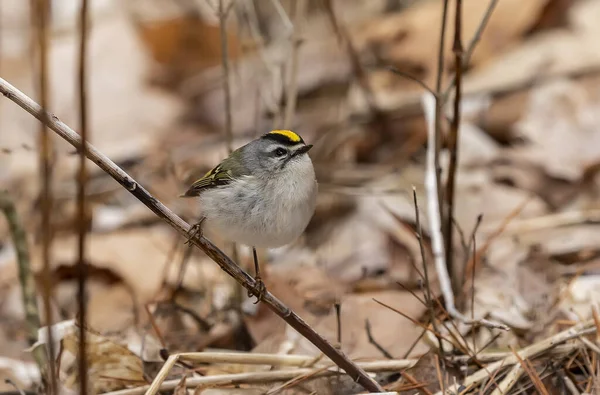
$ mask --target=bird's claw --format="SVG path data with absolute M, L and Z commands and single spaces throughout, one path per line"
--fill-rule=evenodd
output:
M 188 232 L 188 237 L 185 243 L 186 244 L 190 244 L 192 240 L 193 239 L 197 237 L 202 237 L 203 236 L 203 232 L 202 225 L 205 219 L 204 216 L 200 221 L 195 224 L 191 226 Z
M 255 279 L 255 289 L 251 290 L 248 291 L 248 297 L 257 296 L 257 300 L 253 304 L 258 304 L 263 298 L 265 294 L 267 291 L 266 287 L 260 276 L 256 276 Z

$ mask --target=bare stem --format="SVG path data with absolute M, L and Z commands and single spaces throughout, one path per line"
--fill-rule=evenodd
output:
M 54 355 L 54 346 L 52 326 L 53 322 L 51 303 L 52 289 L 50 277 L 51 244 L 52 240 L 51 217 L 53 202 L 52 190 L 53 146 L 46 126 L 47 122 L 48 95 L 48 51 L 49 47 L 48 10 L 48 0 L 36 0 L 32 3 L 35 11 L 33 14 L 37 39 L 38 83 L 38 93 L 40 97 L 41 109 L 41 118 L 39 142 L 40 172 L 41 193 L 40 197 L 41 209 L 41 223 L 42 257 L 43 266 L 42 273 L 44 310 L 48 332 L 49 372 L 48 393 L 57 394 L 57 385 Z
M 435 171 L 435 141 L 434 137 L 435 131 L 435 110 L 436 102 L 435 97 L 426 92 L 422 97 L 427 126 L 428 136 L 427 157 L 426 164 L 425 185 L 427 200 L 427 210 L 431 236 L 432 250 L 436 270 L 441 290 L 445 300 L 446 308 L 450 316 L 463 322 L 468 324 L 477 323 L 488 327 L 508 330 L 507 326 L 483 319 L 474 321 L 467 318 L 456 309 L 454 296 L 445 260 L 444 244 L 441 229 L 441 219 Z
M 86 143 L 88 139 L 87 83 L 87 69 L 86 64 L 88 20 L 88 0 L 81 0 L 80 19 L 79 78 L 79 97 L 80 129 L 82 144 L 79 150 L 78 198 L 78 253 L 77 274 L 78 292 L 77 296 L 79 317 L 79 339 L 78 362 L 79 390 L 81 395 L 86 395 L 88 390 L 86 334 L 87 320 L 86 286 L 87 268 L 85 260 L 85 249 L 87 232 L 86 197 L 85 189 L 87 181 L 86 162 Z
M 17 257 L 18 271 L 22 294 L 22 298 L 26 316 L 27 334 L 28 341 L 30 346 L 36 342 L 40 325 L 39 313 L 36 298 L 36 290 L 35 281 L 31 271 L 30 257 L 26 234 L 21 222 L 14 204 L 7 194 L 0 192 L 0 209 L 5 215 L 10 231 Z M 33 351 L 33 355 L 43 375 L 47 375 L 47 357 L 44 349 L 36 347 Z
M 445 70 L 444 71 L 445 57 L 445 43 L 447 16 L 449 0 L 444 0 L 442 12 L 442 17 L 438 53 L 438 65 L 436 81 L 435 96 L 436 100 L 435 111 L 435 132 L 434 136 L 435 146 L 435 155 L 434 159 L 435 163 L 435 174 L 438 192 L 438 202 L 440 209 L 443 207 L 443 197 L 441 187 L 441 172 L 440 155 L 442 144 L 442 133 L 441 129 L 442 125 L 443 107 L 444 102 L 441 97 L 442 82 Z
M 288 129 L 292 127 L 292 123 L 297 101 L 297 79 L 298 69 L 299 49 L 301 45 L 301 31 L 302 21 L 305 13 L 307 2 L 306 0 L 296 0 L 293 16 L 293 32 L 291 40 L 291 55 L 288 70 L 288 82 L 286 92 L 286 106 L 284 114 L 283 127 L 284 129 Z
M 262 302 L 320 350 L 342 369 L 360 385 L 372 392 L 382 391 L 381 386 L 367 375 L 365 371 L 345 356 L 342 352 L 331 345 L 327 340 L 317 333 L 302 319 L 268 291 L 263 293 Z M 136 181 L 107 157 L 90 144 L 86 143 L 86 153 L 87 157 L 120 184 L 158 216 L 186 238 L 190 236 L 191 226 L 170 210 L 166 206 L 153 196 Z M 50 114 L 46 115 L 39 105 L 17 89 L 4 80 L 0 78 L 0 93 L 18 105 L 39 120 L 47 119 L 48 125 L 54 132 L 77 149 L 81 149 L 82 143 L 80 136 L 55 116 Z M 260 291 L 254 279 L 207 239 L 197 235 L 189 241 L 201 249 L 227 273 L 248 290 L 256 294 Z
M 227 33 L 227 17 L 230 9 L 230 7 L 225 8 L 224 0 L 219 0 L 219 6 L 218 10 L 220 26 L 221 54 L 222 58 L 223 76 L 223 88 L 225 100 L 225 134 L 228 152 L 231 153 L 233 149 L 232 112 L 231 107 L 230 71 L 229 66 L 228 34 Z
M 482 35 L 497 4 L 499 0 L 490 0 L 489 5 L 474 35 L 469 43 L 467 50 L 464 53 L 461 60 L 463 68 L 464 66 L 465 68 L 468 64 L 476 46 L 480 40 Z M 456 75 L 452 77 L 452 78 L 443 94 L 442 99 L 442 107 L 448 98 L 456 82 Z
M 448 143 L 448 149 L 450 153 L 450 159 L 447 178 L 445 195 L 446 201 L 446 214 L 444 217 L 444 231 L 445 241 L 446 263 L 451 279 L 452 288 L 457 291 L 460 287 L 459 278 L 454 266 L 453 241 L 453 220 L 456 177 L 458 157 L 458 146 L 460 119 L 460 111 L 461 89 L 463 62 L 462 61 L 463 51 L 461 34 L 462 26 L 462 0 L 456 0 L 455 21 L 453 49 L 455 60 L 455 84 L 454 111 Z

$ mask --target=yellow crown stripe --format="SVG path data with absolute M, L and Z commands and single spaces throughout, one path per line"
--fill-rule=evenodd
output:
M 277 134 L 282 135 L 288 138 L 290 141 L 295 142 L 300 142 L 301 140 L 300 136 L 294 132 L 289 130 L 274 130 L 268 133 L 271 134 Z

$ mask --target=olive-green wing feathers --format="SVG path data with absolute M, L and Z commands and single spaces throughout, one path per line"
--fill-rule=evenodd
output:
M 230 156 L 214 168 L 208 172 L 201 178 L 195 181 L 184 194 L 180 195 L 180 197 L 193 197 L 198 196 L 205 190 L 224 185 L 229 183 L 238 177 L 249 174 L 246 169 Z

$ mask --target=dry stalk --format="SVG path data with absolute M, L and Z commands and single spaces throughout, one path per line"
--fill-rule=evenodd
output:
M 299 49 L 302 43 L 301 34 L 301 29 L 304 16 L 306 12 L 307 4 L 307 0 L 296 0 L 294 5 L 293 20 L 293 31 L 291 41 L 291 54 L 289 63 L 287 68 L 288 72 L 288 85 L 286 89 L 286 105 L 284 113 L 283 125 L 283 129 L 287 129 L 291 128 L 297 101 L 298 89 L 297 79 L 298 73 L 298 69 Z
M 508 326 L 483 319 L 477 320 L 470 319 L 462 314 L 456 309 L 453 291 L 445 260 L 443 237 L 441 231 L 441 222 L 436 175 L 435 158 L 435 99 L 430 93 L 425 93 L 422 97 L 422 101 L 426 119 L 428 134 L 427 157 L 425 184 L 427 199 L 427 210 L 431 236 L 432 248 L 436 270 L 442 293 L 445 300 L 446 308 L 451 317 L 468 324 L 480 324 L 492 328 L 497 328 L 508 330 Z
M 235 1 L 233 0 L 226 8 L 224 4 L 225 0 L 219 0 L 218 9 L 218 13 L 220 29 L 220 34 L 221 52 L 223 72 L 223 87 L 225 102 L 225 136 L 227 147 L 229 153 L 233 152 L 232 110 L 231 101 L 230 75 L 228 42 L 227 27 L 227 19 L 229 12 Z
M 19 280 L 21 287 L 23 305 L 25 310 L 26 328 L 27 339 L 30 346 L 37 342 L 38 330 L 40 327 L 40 321 L 37 303 L 35 281 L 31 270 L 30 257 L 26 234 L 19 217 L 13 202 L 6 193 L 0 191 L 0 211 L 2 211 L 7 221 L 17 257 Z M 36 347 L 33 351 L 33 355 L 43 376 L 47 374 L 47 356 L 44 349 Z
M 478 44 L 498 2 L 498 0 L 491 0 L 482 19 L 465 52 L 461 59 L 462 63 L 462 67 L 466 67 L 468 64 L 477 44 Z M 442 106 L 444 105 L 450 94 L 456 82 L 456 75 L 452 77 L 452 78 L 443 94 L 442 99 Z
M 80 326 L 79 335 L 78 366 L 79 388 L 80 394 L 87 395 L 88 389 L 87 348 L 86 336 L 87 318 L 86 284 L 87 268 L 85 257 L 85 251 L 87 231 L 86 211 L 86 185 L 88 177 L 86 170 L 86 142 L 89 141 L 88 134 L 87 81 L 87 44 L 88 22 L 88 0 L 81 0 L 80 19 L 79 78 L 79 97 L 80 129 L 82 144 L 79 150 L 78 197 L 78 216 L 77 220 L 78 230 L 78 251 L 77 274 L 78 291 L 77 296 Z
M 278 315 L 303 336 L 312 343 L 358 383 L 371 392 L 382 391 L 381 386 L 368 376 L 366 372 L 345 356 L 342 352 L 331 345 L 325 338 L 320 335 L 295 313 L 269 292 L 264 292 L 262 300 L 268 308 Z M 86 156 L 102 169 L 163 220 L 185 237 L 189 237 L 191 226 L 170 210 L 117 165 L 88 142 L 86 146 Z M 27 96 L 0 77 L 0 93 L 9 99 L 39 120 L 47 119 L 47 125 L 58 135 L 77 149 L 81 149 L 82 142 L 80 136 L 55 116 L 45 113 L 40 106 Z M 195 236 L 190 241 L 201 249 L 227 273 L 248 290 L 256 294 L 259 292 L 254 279 L 207 239 L 201 236 Z
M 438 53 L 438 65 L 436 78 L 435 97 L 434 138 L 435 144 L 434 159 L 436 188 L 438 192 L 438 205 L 440 209 L 443 207 L 443 199 L 441 187 L 441 171 L 440 154 L 442 147 L 442 121 L 444 101 L 441 97 L 442 84 L 445 71 L 445 58 L 444 54 L 445 50 L 445 42 L 446 28 L 449 0 L 443 0 L 442 15 Z M 440 210 L 440 218 L 443 214 Z M 430 141 L 428 144 L 432 144 Z
M 252 372 L 188 378 L 187 381 L 187 387 L 208 386 L 219 386 L 241 384 L 265 383 L 289 380 L 304 376 L 319 377 L 335 375 L 339 374 L 336 367 L 305 368 L 300 368 L 285 370 L 279 370 L 264 372 Z M 178 353 L 169 357 L 158 374 L 157 377 L 151 385 L 105 393 L 104 395 L 131 395 L 140 394 L 153 395 L 160 391 L 171 390 L 175 388 L 180 381 L 179 379 L 164 381 L 170 370 L 179 360 Z M 391 360 L 359 363 L 357 364 L 372 373 L 381 372 L 397 371 L 412 367 L 417 362 L 412 360 Z
M 431 283 L 429 279 L 425 249 L 423 242 L 423 238 L 422 225 L 420 219 L 420 214 L 417 196 L 416 189 L 413 185 L 413 202 L 415 210 L 415 214 L 416 234 L 418 238 L 424 273 L 424 278 L 423 278 L 426 289 L 424 295 L 426 298 L 426 306 L 429 312 L 431 323 L 436 333 L 439 333 L 436 322 L 432 296 L 431 293 Z M 444 352 L 442 341 L 440 337 L 436 335 L 436 338 L 438 342 L 438 349 L 441 356 L 443 356 Z
M 48 74 L 49 32 L 48 26 L 49 16 L 49 7 L 48 0 L 32 0 L 32 18 L 35 22 L 35 27 L 37 43 L 37 62 L 39 78 L 37 87 L 41 105 L 41 117 L 39 143 L 40 176 L 41 192 L 40 196 L 41 208 L 41 230 L 42 252 L 42 276 L 45 323 L 48 327 L 49 376 L 47 378 L 48 391 L 51 395 L 57 393 L 57 382 L 54 355 L 55 355 L 52 326 L 53 322 L 53 312 L 51 307 L 52 289 L 50 277 L 51 244 L 52 240 L 51 217 L 53 203 L 52 186 L 53 160 L 53 145 L 46 126 L 48 120 L 47 111 L 49 103 Z
M 556 228 L 581 224 L 595 224 L 600 223 L 600 210 L 596 209 L 573 211 L 557 213 L 531 218 L 512 221 L 510 225 L 506 226 L 504 233 L 505 236 Z M 484 231 L 491 232 L 496 225 L 485 226 Z
M 516 355 L 511 354 L 501 360 L 492 363 L 474 373 L 466 378 L 462 384 L 467 387 L 480 382 L 487 378 L 504 366 L 517 365 L 513 369 L 516 375 L 517 366 L 520 371 L 522 369 L 517 358 L 526 359 L 532 358 L 562 343 L 582 335 L 592 333 L 596 330 L 592 319 L 578 324 L 566 330 L 524 348 L 517 352 Z M 458 385 L 452 385 L 447 391 L 458 391 Z M 441 391 L 435 395 L 443 395 Z
M 453 50 L 455 58 L 455 87 L 454 104 L 453 108 L 454 112 L 451 124 L 448 142 L 448 149 L 450 156 L 446 186 L 444 195 L 446 200 L 446 211 L 443 217 L 444 225 L 446 265 L 450 275 L 451 283 L 453 290 L 458 290 L 460 286 L 459 281 L 458 273 L 454 265 L 453 222 L 455 192 L 456 176 L 458 164 L 458 148 L 460 117 L 460 110 L 463 64 L 463 50 L 461 34 L 462 30 L 462 0 L 456 0 Z
M 371 114 L 378 116 L 382 115 L 377 105 L 377 104 L 373 90 L 369 81 L 367 73 L 361 62 L 360 57 L 348 32 L 343 24 L 339 22 L 335 11 L 334 0 L 325 0 L 324 3 L 327 15 L 340 43 L 345 46 L 348 57 L 351 64 L 353 73 L 363 93 Z

